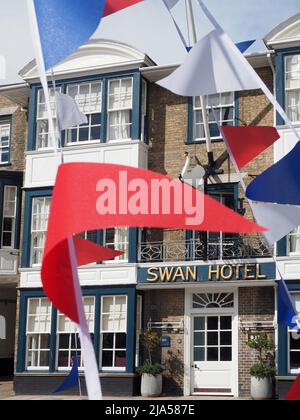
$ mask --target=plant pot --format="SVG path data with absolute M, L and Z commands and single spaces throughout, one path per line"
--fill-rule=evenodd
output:
M 159 397 L 162 393 L 162 376 L 161 374 L 156 376 L 148 374 L 143 374 L 142 377 L 141 389 L 141 393 L 142 397 L 147 398 Z
M 273 381 L 271 377 L 260 379 L 255 377 L 251 377 L 251 396 L 253 400 L 268 400 L 272 399 L 273 395 Z

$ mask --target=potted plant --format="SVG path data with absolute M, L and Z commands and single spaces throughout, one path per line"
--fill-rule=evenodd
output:
M 159 347 L 160 343 L 160 339 L 157 333 L 151 330 L 147 330 L 142 333 L 141 338 L 141 342 L 144 348 L 147 353 L 148 357 L 143 365 L 137 369 L 138 373 L 142 376 L 141 389 L 141 395 L 145 398 L 151 398 L 160 396 L 162 393 L 162 373 L 163 369 L 161 365 L 153 362 L 153 354 L 155 350 Z
M 273 340 L 269 338 L 266 334 L 253 336 L 247 343 L 247 346 L 252 349 L 257 351 L 258 355 L 258 363 L 254 364 L 251 368 L 250 372 L 251 376 L 251 395 L 252 399 L 257 400 L 263 400 L 272 399 L 273 395 L 273 384 L 276 373 L 276 370 L 272 361 L 274 358 L 275 345 Z

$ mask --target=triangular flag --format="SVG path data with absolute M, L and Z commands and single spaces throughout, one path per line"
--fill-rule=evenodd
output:
M 76 102 L 71 96 L 57 92 L 56 92 L 55 97 L 56 95 L 57 124 L 58 128 L 61 131 L 77 126 L 88 123 L 88 120 L 85 114 L 80 111 Z
M 76 233 L 116 227 L 137 227 L 172 228 L 218 232 L 251 233 L 264 231 L 264 229 L 224 206 L 212 198 L 187 185 L 160 174 L 142 169 L 110 164 L 71 163 L 60 165 L 58 172 L 51 205 L 45 249 L 41 273 L 44 289 L 48 297 L 55 307 L 78 324 L 79 320 L 71 266 L 68 256 L 68 238 Z M 157 193 L 157 185 L 165 185 L 167 189 L 163 188 L 163 194 Z
M 188 55 L 184 63 L 168 77 L 158 82 L 159 85 L 181 96 L 199 96 L 212 95 L 218 93 L 246 90 L 259 89 L 261 86 L 251 73 L 245 72 L 243 66 L 240 65 L 240 61 L 243 56 L 239 56 L 238 50 L 234 51 L 228 47 L 228 38 L 226 34 L 219 30 L 214 30 L 196 44 Z
M 278 284 L 278 324 L 293 328 L 296 326 L 296 322 L 293 321 L 298 315 L 296 311 L 291 297 L 285 281 L 281 279 Z
M 176 21 L 173 16 L 171 12 L 171 10 L 175 5 L 178 1 L 179 0 L 163 0 L 164 3 L 169 12 L 172 19 L 175 27 L 180 38 L 182 43 L 188 52 L 189 52 L 191 48 L 187 46 L 187 43 L 183 34 Z
M 300 142 L 298 142 L 293 150 L 281 160 L 265 171 L 252 182 L 247 189 L 246 194 L 249 199 L 257 201 L 267 202 L 281 204 L 300 205 L 300 173 L 299 169 L 300 155 Z
M 106 0 L 106 3 L 105 8 L 103 13 L 103 17 L 105 17 L 117 12 L 118 12 L 126 8 L 134 5 L 143 1 L 145 0 Z
M 57 390 L 52 393 L 54 394 L 58 394 L 74 388 L 79 386 L 79 373 L 78 360 L 77 356 L 72 358 L 73 364 L 72 369 L 69 375 L 64 382 Z
M 33 0 L 40 37 L 42 51 L 46 70 L 53 67 L 76 50 L 90 38 L 96 30 L 100 22 L 105 4 L 105 0 L 67 0 Z M 33 41 L 38 42 L 38 38 Z
M 285 401 L 300 401 L 300 375 L 299 375 L 294 382 L 289 392 L 285 398 Z
M 255 219 L 259 224 L 268 228 L 268 231 L 263 233 L 270 246 L 272 246 L 277 242 L 287 235 L 295 228 L 300 225 L 300 207 L 296 206 L 274 204 L 268 203 L 250 203 L 254 214 Z
M 239 52 L 244 53 L 257 41 L 255 40 L 250 40 L 248 41 L 240 42 L 236 44 L 236 47 L 241 51 Z
M 80 237 L 74 236 L 73 239 L 76 251 L 77 260 L 78 266 L 88 265 L 88 264 L 96 262 L 100 262 L 112 260 L 119 256 L 123 255 L 123 252 L 109 248 L 98 245 L 88 240 L 84 239 Z
M 239 168 L 240 169 L 250 162 L 278 140 L 280 136 L 276 128 L 270 127 L 260 127 L 262 126 L 254 127 L 242 127 L 222 126 L 222 130 L 232 153 Z
M 179 0 L 164 0 L 165 3 L 169 9 L 172 9 L 177 4 Z

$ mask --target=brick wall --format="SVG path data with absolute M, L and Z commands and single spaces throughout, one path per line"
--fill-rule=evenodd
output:
M 171 337 L 171 348 L 162 348 L 157 351 L 155 355 L 155 361 L 164 365 L 164 381 L 163 392 L 169 394 L 182 394 L 184 383 L 184 331 L 156 330 L 161 335 L 166 335 Z M 144 325 L 146 329 L 150 319 L 154 322 L 162 322 L 166 323 L 173 322 L 180 322 L 184 317 L 184 290 L 155 290 L 144 292 L 144 311 L 143 315 Z
M 273 287 L 248 287 L 239 289 L 239 319 L 240 323 L 253 321 L 258 322 L 269 321 L 273 322 L 274 320 L 275 303 Z M 241 397 L 250 395 L 250 387 L 251 381 L 250 372 L 251 366 L 257 362 L 258 360 L 256 352 L 248 348 L 246 344 L 253 334 L 262 332 L 258 330 L 247 331 L 240 328 L 239 335 L 239 391 Z M 265 331 L 269 336 L 275 340 L 275 332 L 273 328 Z

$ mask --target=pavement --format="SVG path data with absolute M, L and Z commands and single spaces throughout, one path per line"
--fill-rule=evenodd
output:
M 13 386 L 13 382 L 10 380 L 0 380 L 0 400 L 13 401 L 29 401 L 62 401 L 83 400 L 87 400 L 86 396 L 81 398 L 78 396 L 64 396 L 60 397 L 50 396 L 27 396 L 29 395 L 24 396 L 20 395 L 16 396 L 14 395 Z M 150 400 L 152 401 L 154 400 L 158 402 L 161 401 L 190 401 L 213 400 L 240 400 L 235 398 L 229 398 L 197 397 L 173 397 L 169 396 L 167 397 L 163 397 Z M 121 397 L 119 398 L 114 396 L 112 397 L 105 397 L 106 401 L 144 401 L 145 399 L 141 397 Z

